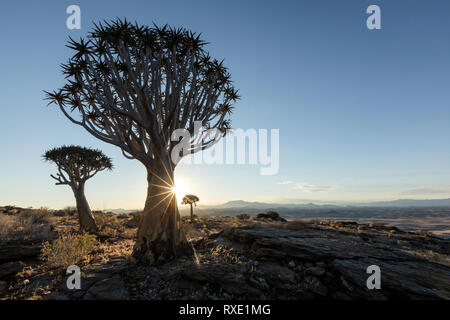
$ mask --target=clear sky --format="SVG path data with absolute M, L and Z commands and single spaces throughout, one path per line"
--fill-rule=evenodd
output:
M 202 34 L 213 57 L 224 58 L 242 98 L 236 105 L 232 126 L 243 129 L 254 128 L 280 129 L 280 169 L 278 175 L 262 176 L 258 165 L 180 165 L 176 170 L 176 180 L 183 182 L 189 192 L 199 196 L 203 204 L 221 203 L 229 200 L 274 201 L 297 199 L 356 201 L 385 200 L 400 198 L 450 198 L 450 4 L 449 0 L 417 1 L 344 0 L 340 1 L 202 1 L 198 0 L 132 1 L 18 1 L 0 2 L 0 205 L 63 207 L 74 204 L 73 194 L 68 186 L 55 186 L 49 175 L 55 171 L 54 166 L 41 160 L 41 155 L 46 149 L 64 144 L 78 144 L 102 149 L 115 163 L 115 171 L 101 173 L 87 183 L 87 196 L 93 208 L 142 208 L 146 192 L 146 171 L 139 162 L 125 159 L 116 147 L 97 140 L 81 128 L 70 123 L 55 106 L 46 107 L 42 90 L 54 90 L 64 83 L 58 64 L 66 61 L 72 52 L 64 46 L 68 36 L 82 37 L 91 29 L 93 21 L 123 17 L 145 24 L 167 24 L 186 27 Z M 371 3 L 381 6 L 382 30 L 367 30 L 365 10 Z M 72 4 L 80 5 L 82 15 L 81 30 L 68 30 L 66 8 Z

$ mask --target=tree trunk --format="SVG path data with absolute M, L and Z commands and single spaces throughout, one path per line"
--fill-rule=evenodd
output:
M 192 223 L 194 219 L 193 212 L 193 205 L 191 202 L 190 207 L 190 213 L 191 221 Z
M 134 249 L 133 256 L 138 262 L 159 263 L 165 262 L 182 255 L 193 255 L 193 249 L 188 242 L 181 225 L 181 221 L 175 194 L 172 189 L 173 185 L 174 173 L 169 161 L 155 161 L 154 165 L 148 169 L 148 189 L 146 203 L 141 217 L 137 234 L 137 240 Z
M 85 196 L 84 191 L 84 184 L 80 182 L 80 185 L 74 191 L 76 200 L 76 204 L 78 213 L 80 228 L 82 231 L 97 232 L 98 230 L 95 220 L 88 203 Z

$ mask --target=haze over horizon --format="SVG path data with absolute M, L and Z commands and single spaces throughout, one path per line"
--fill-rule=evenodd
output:
M 404 1 L 382 2 L 382 30 L 371 31 L 365 27 L 366 9 L 370 1 L 351 0 L 322 4 L 312 1 L 272 3 L 263 0 L 257 4 L 235 1 L 224 3 L 173 1 L 169 3 L 132 1 L 126 5 L 104 1 L 77 1 L 82 11 L 82 30 L 67 30 L 65 22 L 70 1 L 0 3 L 1 38 L 5 44 L 2 54 L 0 86 L 2 113 L 0 128 L 2 155 L 0 159 L 0 205 L 9 205 L 58 208 L 75 205 L 70 188 L 55 185 L 50 176 L 56 168 L 40 159 L 46 149 L 65 144 L 76 144 L 100 149 L 114 160 L 114 171 L 100 173 L 86 185 L 86 194 L 92 209 L 122 208 L 134 209 L 143 207 L 147 189 L 145 168 L 138 161 L 125 159 L 118 148 L 99 141 L 81 128 L 71 124 L 55 106 L 46 107 L 43 91 L 60 87 L 63 83 L 59 65 L 69 58 L 71 51 L 65 47 L 68 37 L 84 37 L 92 28 L 92 22 L 121 17 L 144 24 L 183 26 L 200 33 L 209 44 L 207 48 L 215 58 L 224 59 L 242 98 L 237 104 L 233 116 L 233 128 L 280 129 L 280 169 L 277 175 L 260 176 L 260 165 L 179 165 L 175 171 L 176 183 L 183 186 L 183 192 L 199 195 L 201 205 L 218 204 L 237 199 L 249 201 L 276 202 L 280 199 L 310 199 L 314 201 L 368 202 L 401 199 L 445 199 L 450 197 L 450 125 L 450 41 L 448 37 L 450 2 L 441 0 L 432 3 Z

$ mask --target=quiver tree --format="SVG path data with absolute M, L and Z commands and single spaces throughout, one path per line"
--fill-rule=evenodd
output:
M 96 175 L 97 173 L 106 169 L 112 170 L 112 163 L 110 158 L 106 156 L 100 151 L 78 146 L 64 146 L 46 151 L 43 157 L 46 161 L 54 162 L 58 168 L 56 175 L 50 176 L 57 181 L 55 185 L 69 185 L 74 192 L 79 219 L 80 229 L 92 232 L 96 232 L 97 228 L 95 220 L 85 196 L 85 185 L 86 181 Z
M 200 199 L 196 196 L 191 194 L 187 194 L 189 195 L 184 196 L 182 200 L 182 204 L 185 205 L 190 205 L 190 215 L 191 221 L 192 223 L 194 219 L 193 212 L 193 205 L 197 206 L 196 205 L 198 201 L 199 202 Z
M 231 82 L 228 70 L 217 59 L 212 59 L 204 49 L 205 42 L 197 34 L 182 28 L 141 26 L 118 20 L 97 24 L 86 40 L 70 40 L 67 46 L 74 50 L 74 55 L 61 67 L 68 80 L 62 89 L 47 94 L 47 99 L 58 105 L 66 117 L 102 141 L 118 146 L 126 158 L 139 160 L 147 170 L 148 190 L 143 215 L 140 221 L 134 253 L 137 259 L 153 262 L 165 260 L 181 254 L 191 254 L 192 250 L 182 229 L 175 195 L 172 191 L 174 184 L 174 171 L 179 159 L 172 159 L 173 150 L 178 157 L 204 150 L 219 140 L 230 126 L 229 116 L 232 110 L 232 105 L 239 97 Z M 175 147 L 181 139 L 172 140 L 172 135 L 178 129 L 184 129 L 188 136 L 181 137 L 186 146 L 180 153 Z M 201 128 L 216 129 L 216 134 L 205 137 L 204 130 L 195 129 L 200 122 Z

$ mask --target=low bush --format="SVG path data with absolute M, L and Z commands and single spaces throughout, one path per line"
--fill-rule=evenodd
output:
M 90 254 L 99 246 L 99 242 L 95 236 L 85 232 L 81 234 L 64 233 L 59 235 L 58 238 L 51 242 L 44 242 L 41 251 L 41 257 L 49 266 L 57 268 L 58 267 L 66 267 L 70 265 L 79 265 L 90 261 L 91 257 Z

